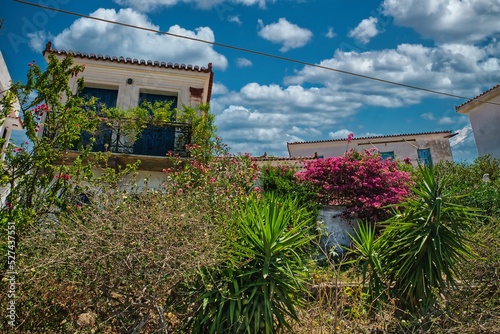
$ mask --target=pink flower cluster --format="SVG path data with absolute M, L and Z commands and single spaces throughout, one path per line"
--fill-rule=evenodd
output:
M 384 206 L 401 202 L 403 198 L 409 195 L 412 180 L 409 173 L 399 170 L 398 164 L 390 159 L 383 160 L 380 155 L 374 154 L 369 151 L 359 152 L 351 150 L 341 157 L 333 157 L 307 162 L 305 171 L 297 173 L 296 177 L 303 182 L 308 182 L 314 185 L 318 192 L 318 199 L 321 204 L 347 206 L 350 214 L 355 217 L 375 221 L 386 219 L 387 211 L 383 209 Z
M 41 104 L 33 109 L 33 112 L 35 115 L 42 116 L 44 112 L 48 113 L 49 111 L 49 106 L 46 104 Z

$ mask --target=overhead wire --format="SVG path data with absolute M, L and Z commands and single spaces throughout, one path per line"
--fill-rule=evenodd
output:
M 489 104 L 500 105 L 500 103 L 489 101 L 485 101 L 477 98 L 472 98 L 421 87 L 397 82 L 335 68 L 312 63 L 300 60 L 264 52 L 213 41 L 209 41 L 194 37 L 187 36 L 159 30 L 111 20 L 83 14 L 71 11 L 51 7 L 22 0 L 13 0 L 16 2 L 27 5 L 61 13 L 74 16 L 103 22 L 141 30 L 170 36 L 212 45 L 215 46 L 234 50 L 261 56 L 299 64 L 312 67 L 344 74 L 370 80 L 406 88 L 449 97 L 461 99 L 468 101 L 473 99 L 480 102 Z

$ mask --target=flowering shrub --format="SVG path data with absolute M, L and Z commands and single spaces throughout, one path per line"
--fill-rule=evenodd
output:
M 166 175 L 166 179 L 162 186 L 165 190 L 175 194 L 198 193 L 210 194 L 211 201 L 210 205 L 221 205 L 228 210 L 231 203 L 236 203 L 251 192 L 260 190 L 254 186 L 259 176 L 259 171 L 258 167 L 251 159 L 250 155 L 234 155 L 230 154 L 227 147 L 221 143 L 218 137 L 209 149 L 213 152 L 213 155 L 206 155 L 207 147 L 195 144 L 188 145 L 187 149 L 191 157 L 187 162 L 185 158 L 171 156 L 173 167 L 162 170 Z
M 297 178 L 303 182 L 310 182 L 316 189 L 319 203 L 325 205 L 340 205 L 348 207 L 347 214 L 362 219 L 369 219 L 373 221 L 385 220 L 387 212 L 383 207 L 389 204 L 399 203 L 408 194 L 411 183 L 411 174 L 398 169 L 398 164 L 390 159 L 382 159 L 379 154 L 375 154 L 370 151 L 359 152 L 351 150 L 341 157 L 333 157 L 306 162 L 306 171 L 296 173 Z

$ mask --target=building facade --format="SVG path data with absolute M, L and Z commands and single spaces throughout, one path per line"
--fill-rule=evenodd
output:
M 0 118 L 0 129 L 1 137 L 4 141 L 3 149 L 7 146 L 10 140 L 12 133 L 12 131 L 21 130 L 23 129 L 23 124 L 21 120 L 19 115 L 20 107 L 19 103 L 16 99 L 12 106 L 12 110 L 4 111 L 0 105 L 0 111 L 2 116 Z M 1 51 L 0 52 L 0 99 L 4 97 L 11 85 L 11 77 Z
M 0 104 L 0 128 L 0 132 L 3 144 L 0 153 L 0 160 L 3 160 L 5 149 L 10 143 L 11 137 L 13 131 L 23 130 L 24 126 L 19 116 L 20 106 L 17 100 L 12 104 L 12 110 L 3 110 L 3 108 Z M 11 77 L 1 51 L 0 52 L 0 99 L 2 99 L 11 86 Z M 0 205 L 3 205 L 10 191 L 10 187 L 8 185 L 4 186 L 0 186 Z
M 77 79 L 83 77 L 85 86 L 81 94 L 87 97 L 94 97 L 98 99 L 98 103 L 110 108 L 119 108 L 125 110 L 138 106 L 142 101 L 155 102 L 171 102 L 171 109 L 178 109 L 180 113 L 186 107 L 196 107 L 201 104 L 209 104 L 213 82 L 213 73 L 211 63 L 206 67 L 142 60 L 113 56 L 106 56 L 54 49 L 49 41 L 43 53 L 46 60 L 51 53 L 61 60 L 68 56 L 72 57 L 75 65 L 85 65 L 85 70 L 76 77 L 70 78 L 70 86 L 74 93 L 78 89 Z M 173 151 L 182 154 L 186 144 L 190 142 L 190 126 L 172 121 L 167 124 L 157 125 L 149 124 L 137 137 L 133 142 L 120 137 L 114 130 L 107 128 L 104 121 L 92 150 L 97 151 L 106 151 L 111 152 L 111 156 L 107 163 L 111 166 L 123 166 L 140 160 L 139 170 L 140 174 L 138 178 L 142 183 L 146 182 L 153 187 L 158 186 L 164 176 L 161 170 L 167 166 L 166 153 Z
M 397 159 L 401 161 L 408 158 L 415 166 L 419 162 L 427 165 L 443 161 L 453 161 L 449 138 L 455 135 L 448 131 L 442 131 L 438 132 L 433 132 L 366 137 L 353 137 L 349 143 L 347 139 L 339 139 L 316 141 L 287 143 L 287 145 L 290 157 L 296 158 L 301 157 L 313 157 L 322 158 L 340 156 L 344 155 L 347 150 L 354 149 L 359 151 L 366 150 L 375 150 L 385 158 Z
M 495 158 L 500 158 L 500 84 L 496 86 L 455 108 L 458 113 L 468 115 L 473 132 L 477 150 L 480 157 L 488 154 Z

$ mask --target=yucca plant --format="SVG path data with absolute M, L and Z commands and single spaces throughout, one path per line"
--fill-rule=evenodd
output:
M 303 301 L 307 294 L 305 283 L 306 270 L 303 262 L 304 251 L 311 240 L 308 232 L 313 217 L 306 209 L 297 206 L 297 199 L 279 197 L 268 195 L 261 198 L 251 197 L 243 204 L 237 219 L 238 238 L 234 245 L 233 262 L 218 272 L 204 270 L 202 276 L 204 284 L 199 306 L 190 324 L 192 333 L 274 333 L 283 328 L 291 330 L 290 321 L 298 320 L 295 307 Z
M 359 224 L 354 236 L 351 236 L 352 244 L 351 254 L 355 255 L 355 260 L 351 261 L 360 267 L 362 271 L 363 284 L 367 284 L 368 293 L 367 300 L 370 305 L 375 306 L 380 305 L 380 302 L 386 299 L 387 286 L 385 282 L 384 269 L 382 266 L 379 246 L 376 237 L 376 227 L 368 222 L 364 222 Z
M 468 246 L 464 232 L 470 228 L 470 224 L 480 215 L 480 210 L 455 204 L 453 200 L 454 195 L 446 190 L 446 178 L 438 179 L 433 172 L 432 168 L 419 166 L 421 176 L 413 188 L 413 196 L 396 206 L 392 217 L 384 223 L 385 228 L 376 245 L 382 256 L 382 264 L 389 279 L 393 284 L 395 296 L 399 298 L 402 307 L 413 311 L 417 310 L 425 312 L 435 303 L 447 285 L 454 285 L 460 274 L 460 261 L 471 255 L 472 251 Z

